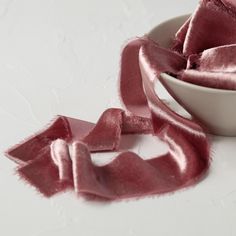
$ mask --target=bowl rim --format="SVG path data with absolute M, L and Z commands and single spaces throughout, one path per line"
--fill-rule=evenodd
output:
M 197 90 L 199 90 L 211 93 L 221 93 L 232 94 L 236 94 L 236 90 L 231 90 L 221 89 L 206 87 L 199 85 L 193 84 L 189 82 L 183 81 L 166 73 L 162 73 L 161 72 L 160 77 L 165 80 L 166 78 L 172 82 L 181 86 Z M 163 25 L 166 24 L 170 23 L 176 20 L 182 19 L 186 20 L 192 15 L 190 14 L 183 14 L 185 15 L 181 15 L 171 18 L 168 19 L 153 27 L 147 34 L 147 36 L 151 35 L 156 30 Z

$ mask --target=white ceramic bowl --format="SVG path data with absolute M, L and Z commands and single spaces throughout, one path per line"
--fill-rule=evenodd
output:
M 165 87 L 180 101 L 186 110 L 188 110 L 199 120 L 208 128 L 210 133 L 219 135 L 228 136 L 236 136 L 236 91 L 223 90 L 204 87 L 181 81 L 173 77 L 163 73 L 160 79 Z M 177 17 L 164 22 L 157 26 L 147 34 L 154 40 L 157 41 L 160 45 L 164 47 L 168 47 L 175 34 L 179 28 L 185 21 L 189 16 L 188 14 L 183 16 Z

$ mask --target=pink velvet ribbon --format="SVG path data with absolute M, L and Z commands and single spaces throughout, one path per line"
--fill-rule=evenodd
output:
M 181 116 L 172 110 L 163 102 L 153 88 L 161 73 L 168 73 L 188 82 L 215 88 L 236 89 L 236 81 L 235 77 L 236 63 L 229 59 L 234 56 L 236 37 L 235 7 L 231 3 L 218 0 L 202 0 L 194 14 L 187 21 L 176 34 L 172 49 L 162 48 L 155 42 L 146 37 L 137 38 L 129 42 L 124 48 L 121 56 L 120 95 L 126 110 L 113 108 L 106 110 L 95 124 L 85 121 L 62 116 L 56 117 L 48 127 L 8 150 L 5 154 L 18 164 L 18 172 L 22 178 L 38 189 L 43 195 L 48 197 L 71 188 L 78 194 L 90 198 L 113 200 L 172 192 L 192 185 L 199 181 L 208 171 L 210 163 L 210 146 L 206 131 L 196 120 L 186 118 Z M 119 144 L 122 136 L 129 134 L 151 134 L 168 144 L 168 153 L 145 160 L 134 152 L 126 151 L 121 153 L 111 162 L 102 166 L 95 165 L 91 159 L 91 155 L 96 152 L 119 151 Z M 223 26 L 219 28 L 219 22 Z

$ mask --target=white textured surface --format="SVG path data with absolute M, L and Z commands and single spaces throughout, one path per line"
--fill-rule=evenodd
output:
M 126 201 L 109 204 L 98 204 L 86 202 L 75 197 L 73 193 L 67 193 L 48 199 L 44 199 L 30 187 L 18 179 L 14 172 L 15 164 L 3 156 L 3 150 L 40 128 L 56 114 L 62 114 L 92 121 L 96 120 L 104 109 L 113 106 L 120 106 L 117 93 L 117 82 L 119 66 L 119 55 L 123 44 L 128 38 L 145 33 L 155 25 L 166 19 L 179 15 L 191 12 L 197 4 L 197 0 L 168 0 L 164 1 L 156 0 L 122 0 L 118 1 L 104 0 L 0 0 L 0 135 L 1 139 L 0 146 L 1 155 L 0 166 L 0 235 L 9 236 L 21 235 L 28 236 L 59 236 L 66 235 L 75 236 L 79 235 L 86 236 L 145 236 L 181 236 L 236 235 L 236 159 L 235 155 L 236 143 L 236 138 L 224 138 L 214 137 L 213 142 L 213 162 L 208 178 L 193 188 L 163 197 L 148 198 L 136 201 Z M 145 154 L 159 152 L 164 149 L 157 141 L 146 137 L 135 150 Z

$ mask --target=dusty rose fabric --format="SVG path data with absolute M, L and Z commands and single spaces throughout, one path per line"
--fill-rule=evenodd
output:
M 176 33 L 175 36 L 172 47 L 173 50 L 178 52 L 181 53 L 182 53 L 183 49 L 183 45 L 185 41 L 186 35 L 188 31 L 190 22 L 191 20 L 191 15 L 187 20 L 180 28 Z
M 199 54 L 194 54 L 188 57 L 188 69 L 195 69 L 199 71 L 217 72 L 232 73 L 236 73 L 236 44 L 232 44 L 234 45 L 226 45 L 208 49 Z
M 235 79 L 236 67 L 235 53 L 236 49 L 236 2 L 228 0 L 201 0 L 196 10 L 177 32 L 173 44 L 172 49 L 184 55 L 187 59 L 187 67 L 178 73 L 177 78 L 187 82 L 202 86 L 213 88 L 232 90 L 236 89 Z
M 225 3 L 228 1 L 212 0 L 202 0 L 199 5 L 195 12 L 193 13 L 186 36 L 184 39 L 183 48 L 183 53 L 188 56 L 192 54 L 199 53 L 206 49 L 223 45 L 236 43 L 236 20 L 235 7 L 236 3 L 232 1 L 233 5 L 230 4 L 230 7 L 226 7 Z
M 188 69 L 190 70 L 185 70 L 180 73 L 179 78 L 184 81 L 194 84 L 206 87 L 221 89 L 230 90 L 236 90 L 236 73 L 225 73 L 201 71 L 194 70 Z
M 89 126 L 84 122 L 78 121 L 77 132 L 80 133 L 80 126 L 83 130 L 87 126 L 87 135 L 79 140 L 75 140 L 71 133 L 68 134 L 68 139 L 63 139 L 49 136 L 49 132 L 43 132 L 33 137 L 29 140 L 17 147 L 18 151 L 13 158 L 19 163 L 24 160 L 25 148 L 20 149 L 31 142 L 32 148 L 37 148 L 38 144 L 34 143 L 32 144 L 31 140 L 36 140 L 40 137 L 49 138 L 47 144 L 36 153 L 31 153 L 31 159 L 24 164 L 20 164 L 18 171 L 21 177 L 37 188 L 41 193 L 48 197 L 72 187 L 77 193 L 82 194 L 87 197 L 93 197 L 111 200 L 133 197 L 140 197 L 146 195 L 170 192 L 189 185 L 199 179 L 206 170 L 209 164 L 208 153 L 208 144 L 205 136 L 188 139 L 184 136 L 184 132 L 176 131 L 173 127 L 166 125 L 158 136 L 169 145 L 169 152 L 163 156 L 144 161 L 141 157 L 134 153 L 130 152 L 124 152 L 120 154 L 110 163 L 104 166 L 97 166 L 92 163 L 90 152 L 118 150 L 119 148 L 118 144 L 122 135 L 129 133 L 151 133 L 155 136 L 151 120 L 149 119 L 132 116 L 127 117 L 123 111 L 119 109 L 109 109 L 103 113 L 96 126 Z M 47 130 L 57 132 L 54 124 L 71 118 L 58 117 Z M 13 156 L 14 150 L 9 150 L 7 154 Z M 68 132 L 70 127 L 64 127 L 64 131 Z M 132 118 L 132 125 L 129 124 Z
M 157 76 L 164 72 L 174 75 L 177 75 L 178 73 L 181 69 L 186 67 L 186 60 L 184 56 L 169 49 L 163 48 L 159 46 L 155 43 L 153 41 L 149 41 L 149 43 L 143 44 L 141 50 L 139 51 L 139 55 L 141 54 L 147 57 L 144 57 L 149 59 L 146 63 L 147 64 L 151 67 Z M 139 57 L 139 63 L 141 60 L 141 64 L 145 66 L 145 62 Z M 140 76 L 140 80 L 142 81 L 142 79 Z M 137 80 L 138 76 L 136 76 Z M 123 95 L 125 95 L 124 92 Z M 127 69 L 126 72 L 128 71 Z
M 145 44 L 147 42 L 147 38 L 141 38 L 139 39 L 130 41 L 124 48 L 122 52 L 121 59 L 120 85 L 120 95 L 124 103 L 128 105 L 128 110 L 133 114 L 139 115 L 145 117 L 150 117 L 150 113 L 147 107 L 147 100 L 145 95 L 143 89 L 142 81 L 135 78 L 140 78 L 140 72 L 138 63 L 138 59 L 137 55 L 139 51 L 141 45 Z M 123 93 L 126 91 L 132 91 L 133 96 L 125 96 Z M 129 63 L 130 61 L 134 62 L 133 64 Z M 131 74 L 127 74 L 130 70 Z
M 146 37 L 137 38 L 127 43 L 122 52 L 121 59 L 120 86 L 120 96 L 126 110 L 113 108 L 106 110 L 95 124 L 85 121 L 62 116 L 57 117 L 45 128 L 7 151 L 6 155 L 17 163 L 20 176 L 32 185 L 45 196 L 49 197 L 67 189 L 73 189 L 77 194 L 88 198 L 113 200 L 171 192 L 197 183 L 208 170 L 210 163 L 210 147 L 206 131 L 196 120 L 183 117 L 171 110 L 159 97 L 156 93 L 154 87 L 161 73 L 165 72 L 187 82 L 213 88 L 236 90 L 236 68 L 234 59 L 236 39 L 236 24 L 235 3 L 231 0 L 226 1 L 214 0 L 201 0 L 197 9 L 177 33 L 171 50 L 162 48 L 156 43 Z M 146 160 L 133 152 L 125 151 L 118 154 L 114 160 L 103 166 L 96 166 L 90 156 L 95 152 L 119 151 L 119 145 L 123 135 L 128 134 L 151 134 L 165 142 L 169 148 L 166 154 Z
M 138 98 L 135 93 L 130 93 L 125 86 L 121 87 L 122 98 L 128 110 L 131 109 L 129 114 L 120 109 L 109 109 L 104 112 L 96 124 L 61 116 L 56 118 L 47 129 L 36 134 L 19 145 L 10 149 L 6 154 L 19 163 L 18 171 L 21 177 L 33 185 L 44 195 L 48 197 L 72 187 L 80 195 L 91 198 L 113 200 L 171 192 L 190 185 L 199 180 L 206 172 L 210 163 L 209 152 L 209 145 L 206 136 L 201 127 L 194 122 L 180 116 L 168 108 L 154 93 L 153 84 L 160 72 L 164 71 L 175 74 L 186 64 L 186 59 L 174 52 L 161 48 L 153 42 L 147 39 L 137 39 L 128 44 L 125 49 L 130 52 L 122 55 L 122 60 L 126 62 L 125 73 L 121 73 L 121 81 L 124 85 L 131 76 L 134 84 L 142 84 L 141 94 L 147 100 L 146 104 L 140 103 L 141 109 L 130 106 Z M 169 145 L 169 150 L 166 154 L 146 161 L 136 154 L 128 151 L 120 153 L 111 163 L 104 166 L 97 166 L 92 163 L 91 152 L 118 151 L 120 139 L 123 135 L 136 133 L 151 134 L 158 137 Z M 145 108 L 152 116 L 136 116 Z M 133 76 L 133 68 L 137 69 L 135 78 Z M 139 50 L 132 45 L 139 45 Z M 160 66 L 156 68 L 157 62 Z

